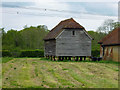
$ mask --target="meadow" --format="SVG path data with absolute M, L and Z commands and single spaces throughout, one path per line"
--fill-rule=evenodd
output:
M 5 88 L 118 88 L 118 71 L 119 71 L 118 67 L 118 63 L 114 62 L 102 61 L 98 62 L 88 61 L 54 61 L 48 60 L 44 58 L 15 58 L 5 57 L 3 58 L 2 59 L 2 87 Z

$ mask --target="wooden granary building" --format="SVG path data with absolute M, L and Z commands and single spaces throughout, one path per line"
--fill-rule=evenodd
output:
M 120 27 L 115 29 L 114 30 L 102 39 L 97 43 L 99 43 L 101 47 L 100 48 L 100 55 L 103 59 L 104 60 L 111 60 L 119 62 L 118 61 L 120 62 Z
M 60 60 L 67 59 L 71 59 L 71 57 L 76 58 L 78 60 L 82 60 L 82 57 L 84 57 L 84 60 L 86 56 L 91 56 L 91 41 L 92 39 L 90 35 L 88 35 L 88 34 L 84 27 L 82 26 L 78 23 L 72 18 L 62 21 L 56 26 L 52 29 L 44 39 L 45 43 L 44 42 L 45 46 L 44 50 L 45 50 L 44 54 L 46 57 L 50 57 L 51 55 L 51 58 L 55 59 L 55 57 L 59 57 Z

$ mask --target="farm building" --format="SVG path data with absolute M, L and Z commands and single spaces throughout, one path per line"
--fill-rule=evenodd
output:
M 104 59 L 102 60 L 107 60 L 120 61 L 120 27 L 113 30 L 113 31 L 106 36 L 101 40 L 98 42 L 101 46 L 100 49 L 100 56 Z
M 83 56 L 85 60 L 86 55 L 87 56 L 91 56 L 91 41 L 92 39 L 90 35 L 88 35 L 88 34 L 84 27 L 82 26 L 78 23 L 72 18 L 71 18 L 63 21 L 62 21 L 56 26 L 52 29 L 44 39 L 45 43 L 45 51 L 44 55 L 48 57 L 51 56 L 51 58 L 55 59 L 55 56 L 59 57 L 60 60 L 63 60 L 65 56 L 65 59 L 71 59 L 71 57 L 76 58 L 78 61 L 80 57 L 80 59 L 81 61 Z

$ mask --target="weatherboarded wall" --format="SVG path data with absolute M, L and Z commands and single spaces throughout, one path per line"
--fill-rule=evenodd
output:
M 56 54 L 56 40 L 48 40 L 50 41 L 45 41 L 45 46 L 44 50 L 45 48 L 44 52 L 45 50 L 44 55 L 51 55 L 55 56 Z
M 64 29 L 59 35 L 56 39 L 56 56 L 91 56 L 91 40 L 85 32 L 85 31 L 77 29 Z M 73 36 L 73 32 L 74 30 L 74 34 Z
M 120 45 L 118 46 L 105 46 L 104 51 L 104 54 L 103 59 L 106 60 L 120 61 Z M 102 54 L 103 52 L 101 52 L 101 56 Z

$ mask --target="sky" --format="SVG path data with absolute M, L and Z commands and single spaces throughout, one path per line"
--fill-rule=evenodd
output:
M 0 4 L 0 24 L 0 28 L 5 28 L 5 31 L 7 31 L 11 29 L 20 30 L 22 30 L 26 24 L 29 27 L 30 26 L 46 25 L 48 28 L 50 30 L 56 26 L 60 21 L 71 18 L 71 17 L 73 18 L 88 31 L 93 30 L 95 31 L 104 21 L 108 19 L 112 19 L 116 21 L 118 21 L 118 1 L 120 0 L 84 0 L 84 2 L 81 0 L 42 0 L 2 0 L 2 1 Z

